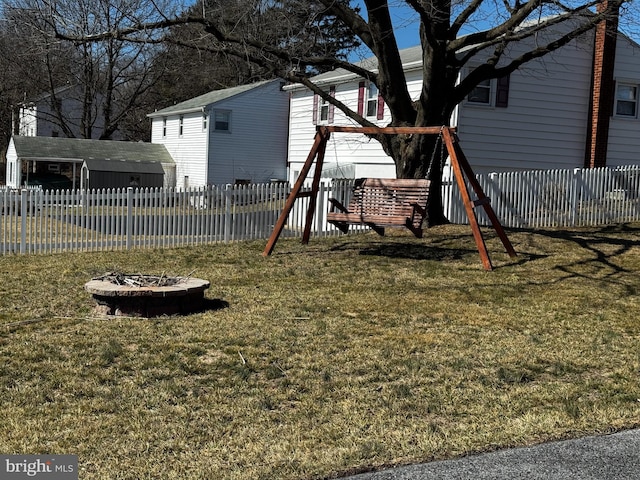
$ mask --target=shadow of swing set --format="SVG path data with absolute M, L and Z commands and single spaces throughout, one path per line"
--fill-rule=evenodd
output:
M 297 198 L 310 197 L 302 238 L 303 245 L 309 241 L 327 143 L 332 133 L 358 133 L 366 135 L 401 134 L 439 135 L 446 147 L 484 270 L 493 269 L 484 238 L 478 223 L 475 208 L 482 207 L 510 257 L 516 257 L 516 253 L 479 183 L 459 144 L 455 127 L 362 127 L 318 126 L 313 146 L 289 195 L 263 252 L 263 256 L 271 255 Z M 406 227 L 418 238 L 422 238 L 422 224 L 425 218 L 429 192 L 429 181 L 425 179 L 367 179 L 356 180 L 352 198 L 348 207 L 331 198 L 332 207 L 340 211 L 327 213 L 327 221 L 346 233 L 349 224 L 367 225 L 379 234 L 384 235 L 384 227 Z M 302 191 L 303 185 L 315 162 L 315 169 L 310 191 Z M 468 184 L 472 188 L 476 198 L 472 199 Z

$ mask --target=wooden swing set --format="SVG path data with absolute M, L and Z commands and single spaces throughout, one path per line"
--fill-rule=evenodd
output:
M 332 133 L 358 133 L 368 135 L 388 134 L 425 135 L 439 135 L 446 147 L 480 257 L 485 271 L 493 268 L 482 233 L 478 224 L 474 208 L 482 207 L 510 257 L 515 257 L 516 253 L 480 185 L 477 181 L 470 165 L 461 149 L 453 127 L 360 127 L 318 126 L 313 146 L 291 191 L 265 248 L 263 256 L 271 255 L 297 198 L 310 197 L 302 237 L 303 245 L 309 242 L 327 143 Z M 347 207 L 332 199 L 331 204 L 340 211 L 328 213 L 327 220 L 338 227 L 341 231 L 346 232 L 349 224 L 361 224 L 369 226 L 380 235 L 384 235 L 384 227 L 407 227 L 417 238 L 422 236 L 422 223 L 427 213 L 429 180 L 377 179 L 356 180 L 352 200 Z M 315 168 L 310 191 L 302 191 L 302 187 L 315 162 Z M 468 184 L 472 189 L 477 199 L 472 199 Z

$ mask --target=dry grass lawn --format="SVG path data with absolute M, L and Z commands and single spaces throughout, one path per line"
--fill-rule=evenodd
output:
M 163 250 L 0 257 L 0 397 L 1 401 L 0 452 L 78 454 L 82 479 L 324 479 L 389 465 L 423 461 L 588 434 L 609 432 L 640 425 L 640 224 L 606 228 L 508 232 L 520 257 L 510 260 L 495 237 L 487 235 L 496 271 L 484 272 L 467 226 L 447 226 L 430 229 L 421 241 L 402 234 L 383 238 L 368 234 L 314 240 L 305 248 L 296 240 L 281 240 L 271 258 L 260 257 L 264 242 Z M 83 283 L 110 270 L 131 273 L 185 275 L 195 270 L 194 275 L 212 281 L 207 297 L 227 306 L 192 315 L 151 319 L 95 317 Z

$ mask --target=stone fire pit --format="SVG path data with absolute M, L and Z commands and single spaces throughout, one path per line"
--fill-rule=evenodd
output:
M 204 292 L 210 285 L 210 281 L 189 277 L 173 277 L 145 275 L 133 275 L 112 272 L 93 279 L 85 284 L 84 289 L 91 293 L 96 303 L 95 312 L 105 315 L 151 317 L 176 314 L 186 314 L 203 309 L 204 303 Z

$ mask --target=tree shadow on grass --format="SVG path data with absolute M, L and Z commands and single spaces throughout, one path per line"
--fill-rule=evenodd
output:
M 402 244 L 394 243 L 392 244 L 378 244 L 359 249 L 358 255 L 364 255 L 417 260 L 430 260 L 435 261 L 456 260 L 460 260 L 478 252 L 470 249 L 449 248 L 423 244 L 422 245 L 412 244 Z
M 614 276 L 622 274 L 638 274 L 635 270 L 625 267 L 621 257 L 635 247 L 640 247 L 640 226 L 636 224 L 618 224 L 599 227 L 581 227 L 561 229 L 510 229 L 506 235 L 520 239 L 514 245 L 517 254 L 516 258 L 498 262 L 493 269 L 499 269 L 526 264 L 530 262 L 558 256 L 558 261 L 555 266 L 548 266 L 564 273 L 564 279 L 581 277 L 592 279 L 596 276 L 601 279 L 609 278 L 613 281 Z M 406 259 L 441 261 L 467 261 L 471 264 L 479 256 L 472 235 L 464 233 L 447 233 L 439 232 L 434 235 L 425 234 L 425 239 L 419 240 L 407 236 L 363 237 L 347 238 L 332 247 L 331 251 L 353 252 L 353 254 Z M 490 258 L 502 258 L 505 254 L 503 247 L 497 242 L 495 232 L 485 232 Z M 564 257 L 560 250 L 554 251 L 553 240 L 569 243 L 570 247 L 562 247 L 563 252 L 578 249 L 588 253 L 579 260 Z M 546 252 L 532 251 L 532 247 L 536 237 L 547 238 L 550 242 Z M 532 240 L 525 240 L 530 236 Z
M 574 243 L 579 248 L 592 254 L 592 256 L 583 260 L 556 265 L 556 269 L 576 277 L 584 277 L 591 278 L 592 275 L 579 272 L 579 268 L 596 267 L 603 277 L 610 277 L 620 274 L 638 273 L 620 265 L 616 260 L 634 247 L 640 247 L 640 228 L 627 224 L 615 224 L 601 227 L 569 230 L 541 230 L 531 231 L 532 234 L 562 241 Z
M 391 237 L 385 237 L 385 240 L 344 242 L 331 248 L 332 251 L 347 251 L 351 250 L 358 255 L 417 260 L 440 261 L 456 261 L 467 260 L 471 262 L 480 262 L 479 253 L 471 235 L 456 235 L 443 238 L 431 238 L 428 243 L 411 239 L 404 241 Z M 508 262 L 511 266 L 546 257 L 545 255 L 518 252 L 518 257 Z M 490 256 L 494 254 L 505 253 L 501 246 L 501 250 L 489 252 Z M 457 247 L 452 245 L 466 243 L 471 246 L 468 247 Z M 499 268 L 494 265 L 494 269 Z

